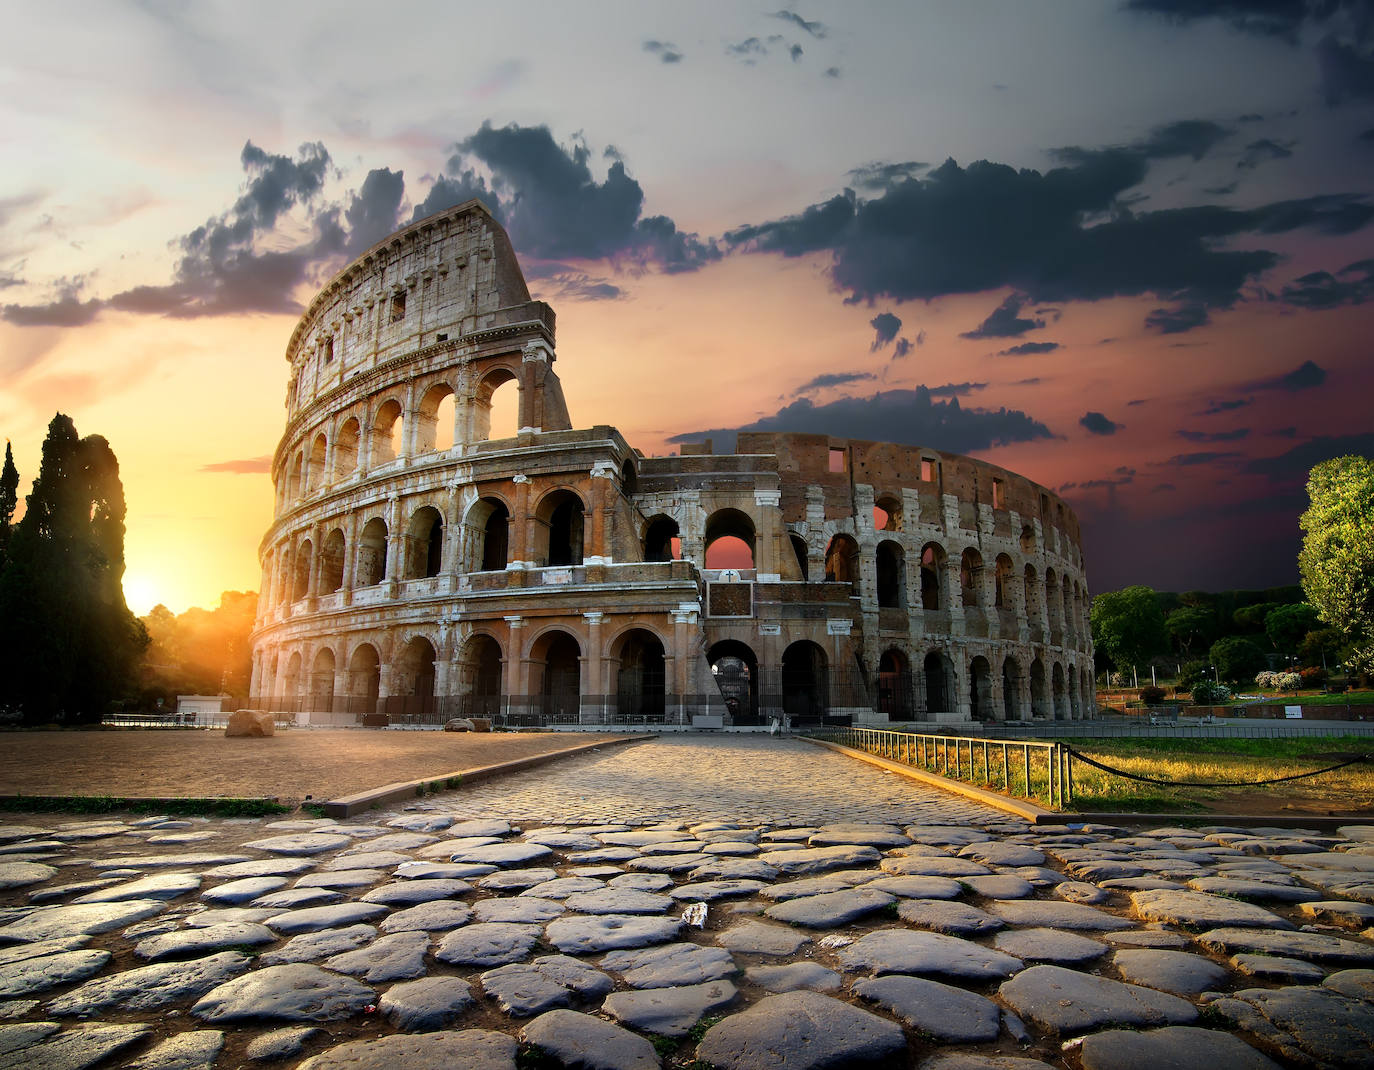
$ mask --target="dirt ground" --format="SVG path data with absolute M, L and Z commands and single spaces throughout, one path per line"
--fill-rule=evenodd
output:
M 347 730 L 289 730 L 270 738 L 226 738 L 222 730 L 185 729 L 0 733 L 0 794 L 63 795 L 132 797 L 274 797 L 289 805 L 308 797 L 320 802 L 400 781 L 438 778 L 457 772 L 618 737 L 581 733 L 447 733 L 435 731 Z

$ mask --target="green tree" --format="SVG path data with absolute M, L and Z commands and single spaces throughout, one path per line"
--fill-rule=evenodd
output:
M 1201 649 L 1207 646 L 1214 638 L 1216 633 L 1214 613 L 1210 609 L 1184 606 L 1170 613 L 1165 620 L 1165 630 L 1178 654 L 1185 659 L 1190 656 L 1194 648 Z
M 70 417 L 58 413 L 50 423 L 37 479 L 26 501 L 25 515 L 14 529 L 0 581 L 0 704 L 18 707 L 26 720 L 99 720 L 114 700 L 125 694 L 148 636 L 127 608 L 122 590 L 125 503 L 116 460 L 106 440 L 96 435 L 81 440 Z
M 11 536 L 13 515 L 17 506 L 18 472 L 13 460 L 11 444 L 7 441 L 3 469 L 0 469 L 0 572 L 8 559 L 8 548 Z
M 1251 680 L 1258 672 L 1265 668 L 1267 660 L 1263 649 L 1253 640 L 1244 636 L 1229 636 L 1216 641 L 1209 650 L 1210 663 L 1215 667 L 1216 673 L 1222 681 L 1242 682 Z
M 1269 612 L 1264 619 L 1264 630 L 1275 651 L 1283 655 L 1296 654 L 1305 636 L 1320 625 L 1319 615 L 1314 606 L 1304 602 L 1279 607 Z
M 1374 670 L 1374 461 L 1360 456 L 1345 456 L 1318 464 L 1310 471 L 1307 487 L 1311 505 L 1298 521 L 1305 535 L 1298 560 L 1305 595 L 1326 623 L 1343 631 L 1351 647 L 1346 661 L 1364 678 Z
M 1154 590 L 1147 586 L 1139 585 L 1099 595 L 1093 599 L 1090 618 L 1094 644 L 1120 669 L 1142 664 L 1166 646 L 1164 619 Z

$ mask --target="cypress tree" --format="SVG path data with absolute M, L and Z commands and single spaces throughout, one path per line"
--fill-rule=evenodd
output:
M 8 557 L 8 549 L 12 528 L 13 515 L 17 505 L 18 472 L 13 460 L 11 444 L 7 441 L 3 469 L 0 469 L 0 572 L 2 572 Z

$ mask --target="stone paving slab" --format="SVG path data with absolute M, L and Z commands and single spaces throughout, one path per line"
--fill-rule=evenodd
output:
M 1020 1070 L 1054 1066 L 1374 1066 L 1374 929 L 1369 926 L 1374 826 L 1339 830 L 1038 826 L 790 739 L 685 735 L 591 755 L 491 784 L 372 811 L 355 819 L 0 818 L 5 865 L 40 864 L 0 890 L 0 1066 L 241 1067 L 271 1058 L 316 1070 L 441 1064 L 509 1068 L 551 1059 L 596 1066 L 898 1066 L 937 1070 Z M 33 989 L 37 962 L 51 968 Z

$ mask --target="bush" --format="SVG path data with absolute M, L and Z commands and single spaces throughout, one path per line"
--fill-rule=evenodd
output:
M 1282 691 L 1296 691 L 1300 689 L 1303 683 L 1301 675 L 1295 672 L 1284 673 L 1276 674 L 1276 686 Z
M 1280 686 L 1278 680 L 1281 674 L 1266 670 L 1258 673 L 1255 677 L 1255 683 L 1260 689 L 1265 690 L 1276 689 Z
M 1142 688 L 1140 693 L 1142 702 L 1148 706 L 1160 705 L 1165 697 L 1165 689 L 1152 685 Z
M 1195 705 L 1216 705 L 1224 703 L 1231 698 L 1231 691 L 1227 686 L 1206 680 L 1201 680 L 1192 687 L 1192 698 Z
M 1303 687 L 1308 688 L 1322 688 L 1328 680 L 1328 671 L 1320 666 L 1306 667 L 1300 671 Z
M 1180 672 L 1179 687 L 1184 690 L 1191 690 L 1195 684 L 1204 680 L 1211 680 L 1212 674 L 1207 661 L 1198 659 L 1184 663 Z

